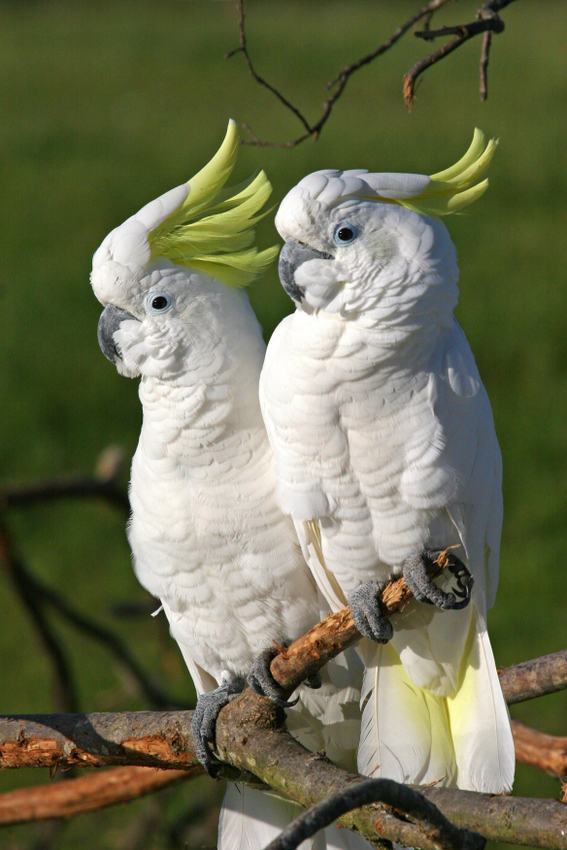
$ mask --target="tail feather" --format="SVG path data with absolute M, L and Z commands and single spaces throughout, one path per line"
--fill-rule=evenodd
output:
M 484 620 L 471 604 L 471 615 L 462 622 L 468 624 L 464 642 L 455 640 L 453 664 L 459 675 L 452 693 L 446 693 L 451 679 L 436 677 L 430 650 L 435 649 L 433 656 L 442 671 L 451 661 L 442 628 L 438 628 L 437 618 L 445 618 L 449 614 L 435 612 L 428 634 L 424 636 L 423 623 L 415 631 L 416 641 L 409 629 L 404 628 L 403 650 L 400 654 L 396 640 L 384 647 L 366 643 L 364 650 L 367 666 L 362 693 L 362 730 L 358 758 L 358 770 L 365 775 L 389 777 L 401 782 L 422 783 L 438 780 L 444 785 L 488 793 L 508 793 L 512 786 L 515 762 L 514 744 L 507 707 L 501 690 Z M 424 657 L 419 655 L 425 639 L 428 650 Z M 422 687 L 428 681 L 434 689 Z
M 367 642 L 365 653 L 368 666 L 364 678 L 362 696 L 362 730 L 358 756 L 358 771 L 364 775 L 390 778 L 402 783 L 423 783 L 439 781 L 448 786 L 454 786 L 457 770 L 445 699 L 417 686 L 412 682 L 392 644 L 381 646 Z
M 267 792 L 249 788 L 239 784 L 229 783 L 224 798 L 219 821 L 218 850 L 262 850 L 281 833 L 283 829 L 305 810 L 299 805 Z M 331 826 L 303 842 L 299 846 L 299 850 L 372 850 L 372 846 L 364 839 L 348 830 Z
M 457 780 L 459 788 L 487 793 L 507 793 L 511 791 L 514 778 L 515 760 L 515 750 L 508 709 L 501 688 L 486 627 L 483 620 L 477 615 L 475 628 L 471 630 L 467 654 L 467 663 L 464 667 L 462 681 L 456 695 L 447 699 L 451 729 L 457 760 Z

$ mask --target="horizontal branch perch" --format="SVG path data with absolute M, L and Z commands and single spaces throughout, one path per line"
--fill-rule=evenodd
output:
M 518 664 L 499 671 L 500 681 L 507 703 L 513 704 L 556 692 L 567 688 L 567 650 L 558 652 Z
M 296 850 L 299 844 L 335 822 L 339 817 L 365 805 L 380 802 L 396 810 L 402 811 L 420 823 L 439 847 L 454 850 L 484 850 L 487 841 L 479 834 L 456 828 L 422 795 L 409 787 L 385 778 L 364 780 L 322 801 L 306 811 L 282 831 L 280 835 L 267 846 L 266 850 Z
M 192 711 L 158 712 L 141 711 L 137 712 L 47 715 L 16 715 L 0 718 L 0 768 L 35 767 L 99 767 L 123 765 L 132 765 L 168 769 L 188 769 L 200 766 L 193 749 L 191 730 Z
M 77 778 L 29 788 L 20 789 L 0 795 L 0 825 L 68 817 L 96 810 L 119 803 L 125 803 L 186 780 L 203 772 L 199 765 L 183 770 L 164 770 L 135 766 L 125 766 L 99 772 Z
M 176 775 L 179 769 L 201 772 L 193 754 L 191 734 L 191 712 L 132 712 L 119 714 L 21 716 L 0 719 L 0 766 L 93 766 L 134 763 L 170 768 Z M 220 757 L 238 770 L 249 770 L 262 781 L 284 796 L 299 802 L 307 808 L 362 779 L 336 767 L 320 754 L 309 753 L 277 725 L 276 708 L 267 700 L 248 691 L 221 711 L 217 728 L 217 743 Z M 418 788 L 453 823 L 461 828 L 481 833 L 489 839 L 552 848 L 567 848 L 567 808 L 557 801 L 500 797 L 436 788 Z M 386 838 L 407 846 L 419 846 L 427 850 L 435 846 L 416 825 L 401 820 L 384 806 L 374 805 L 342 817 L 341 823 L 372 839 Z M 232 778 L 259 784 L 257 779 L 242 773 Z M 114 772 L 101 774 L 101 783 Z M 23 819 L 19 811 L 11 822 Z M 64 807 L 59 816 L 66 816 Z

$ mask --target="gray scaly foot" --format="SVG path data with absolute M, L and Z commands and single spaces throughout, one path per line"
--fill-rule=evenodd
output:
M 263 651 L 254 661 L 247 679 L 248 684 L 256 693 L 268 697 L 278 706 L 284 708 L 290 708 L 297 704 L 299 697 L 292 701 L 286 699 L 287 693 L 275 680 L 271 673 L 270 666 L 272 661 L 280 651 L 275 646 Z M 322 681 L 319 674 L 315 673 L 305 680 L 304 685 L 315 690 L 321 687 Z
M 416 600 L 437 606 L 443 610 L 458 610 L 466 607 L 470 601 L 474 579 L 467 568 L 460 559 L 453 555 L 448 556 L 449 562 L 446 568 L 456 579 L 456 587 L 447 592 L 438 587 L 429 576 L 427 572 L 427 567 L 436 561 L 442 550 L 428 550 L 422 553 L 414 555 L 407 559 L 403 568 L 403 576 Z
M 218 769 L 213 763 L 212 759 L 215 737 L 215 728 L 217 719 L 221 709 L 241 693 L 245 685 L 244 680 L 237 678 L 231 681 L 226 682 L 211 692 L 200 695 L 192 719 L 192 734 L 196 755 L 208 774 L 213 778 L 217 775 Z
M 376 581 L 372 581 L 362 584 L 349 594 L 347 598 L 353 620 L 359 632 L 365 637 L 382 644 L 386 643 L 393 637 L 393 629 L 390 622 L 381 611 L 378 600 L 378 595 L 384 588 L 386 584 Z

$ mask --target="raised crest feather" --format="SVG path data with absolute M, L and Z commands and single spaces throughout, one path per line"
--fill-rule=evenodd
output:
M 188 193 L 179 207 L 149 233 L 148 240 L 152 258 L 165 257 L 177 264 L 209 274 L 233 288 L 238 288 L 251 282 L 267 268 L 279 251 L 277 245 L 259 252 L 254 243 L 254 227 L 267 213 L 261 211 L 272 191 L 271 184 L 263 171 L 258 172 L 239 185 L 229 188 L 224 188 L 235 166 L 240 141 L 236 123 L 230 119 L 225 138 L 219 150 L 207 165 L 187 183 Z

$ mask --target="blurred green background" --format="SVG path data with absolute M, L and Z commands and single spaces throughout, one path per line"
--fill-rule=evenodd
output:
M 103 448 L 120 445 L 129 459 L 135 450 L 141 419 L 136 384 L 119 376 L 97 347 L 96 328 L 100 309 L 89 286 L 90 257 L 108 231 L 153 198 L 190 177 L 208 160 L 223 138 L 228 116 L 250 125 L 263 140 L 286 141 L 301 133 L 296 119 L 249 77 L 241 54 L 223 59 L 238 43 L 236 6 L 231 2 L 121 2 L 4 2 L 0 2 L 0 141 L 1 147 L 0 272 L 0 479 L 5 484 L 74 472 L 91 473 Z M 566 69 L 567 18 L 564 0 L 519 0 L 503 12 L 507 31 L 493 39 L 487 103 L 478 99 L 479 39 L 473 40 L 424 75 L 411 115 L 401 99 L 401 77 L 430 48 L 410 33 L 388 53 L 353 76 L 318 142 L 308 141 L 292 150 L 243 146 L 235 179 L 242 179 L 261 165 L 273 180 L 275 204 L 306 172 L 329 167 L 431 173 L 452 164 L 467 148 L 475 125 L 501 140 L 490 174 L 491 187 L 480 203 L 448 223 L 459 253 L 461 273 L 459 318 L 470 341 L 491 399 L 504 459 L 505 516 L 500 593 L 489 624 L 499 667 L 567 647 L 567 594 L 563 580 L 567 541 L 567 349 L 565 231 L 567 226 Z M 26 565 L 81 610 L 119 633 L 160 685 L 189 703 L 194 692 L 163 618 L 116 616 L 116 602 L 147 602 L 132 573 L 122 513 L 98 501 L 42 505 L 10 510 L 5 519 Z M 247 4 L 249 49 L 259 70 L 315 121 L 327 92 L 323 86 L 343 66 L 373 49 L 422 4 L 417 2 L 252 0 Z M 213 846 L 220 786 L 204 779 L 130 805 L 79 817 L 62 828 L 44 824 L 11 828 L 0 833 L 0 847 L 113 848 L 118 849 Z M 2 616 L 0 713 L 55 711 L 52 669 L 30 621 L 5 574 L 1 572 Z M 56 618 L 49 620 L 68 651 L 83 711 L 150 708 L 129 676 L 106 651 Z M 267 337 L 291 307 L 274 270 L 249 293 Z M 550 733 L 566 735 L 567 693 L 514 707 L 513 716 Z M 558 796 L 559 782 L 520 766 L 516 787 L 518 795 Z M 434 25 L 472 20 L 479 2 L 464 1 L 441 12 Z M 48 780 L 43 770 L 1 774 L 1 790 Z M 261 227 L 261 243 L 274 244 L 277 236 L 269 220 Z

